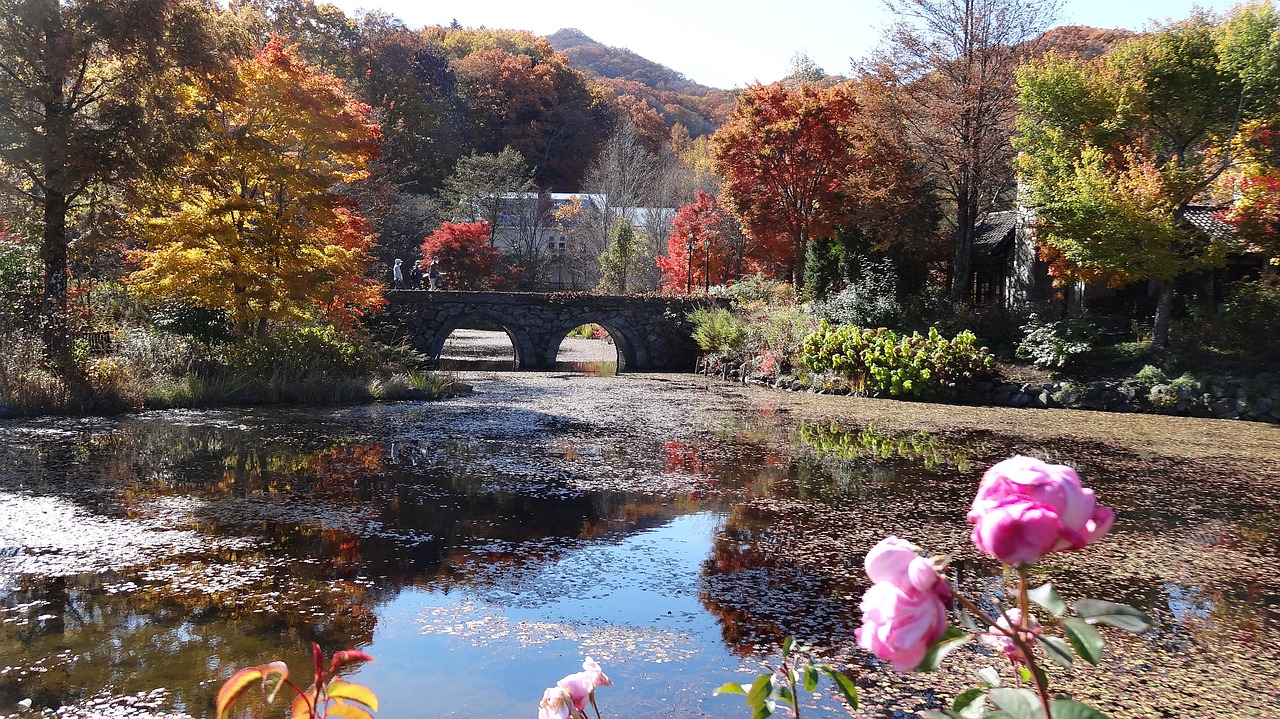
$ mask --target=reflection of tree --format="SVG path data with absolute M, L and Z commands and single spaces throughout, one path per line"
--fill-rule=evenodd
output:
M 895 459 L 903 459 L 922 464 L 927 469 L 950 466 L 961 472 L 970 472 L 972 458 L 984 450 L 970 442 L 950 441 L 924 432 L 908 433 L 883 431 L 871 425 L 855 430 L 832 424 L 801 422 L 799 426 L 800 439 L 821 458 L 831 456 L 880 462 Z
M 852 629 L 856 618 L 853 603 L 840 600 L 834 593 L 836 586 L 830 578 L 804 570 L 781 549 L 778 540 L 793 529 L 756 514 L 746 505 L 740 505 L 731 512 L 724 528 L 713 544 L 711 556 L 703 563 L 699 596 L 704 607 L 718 619 L 726 646 L 740 656 L 771 651 L 788 635 L 798 636 L 804 641 L 817 641 L 829 646 L 852 641 Z

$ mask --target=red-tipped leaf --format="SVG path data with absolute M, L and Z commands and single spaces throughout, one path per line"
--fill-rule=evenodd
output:
M 288 667 L 282 662 L 274 662 L 240 670 L 225 682 L 220 689 L 216 698 L 216 719 L 228 719 L 231 708 L 250 687 L 260 682 L 264 691 L 269 691 L 269 700 L 274 697 L 276 691 L 288 674 Z
M 335 653 L 331 660 L 329 671 L 330 676 L 335 674 L 338 669 L 346 665 L 362 662 L 370 662 L 375 661 L 373 657 L 364 652 L 356 650 L 344 650 Z

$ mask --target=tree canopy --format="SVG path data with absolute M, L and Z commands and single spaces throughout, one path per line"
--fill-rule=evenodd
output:
M 207 121 L 209 131 L 175 162 L 170 172 L 152 186 L 148 206 L 134 217 L 139 233 L 150 247 L 139 255 L 140 269 L 131 277 L 135 287 L 144 293 L 181 299 L 197 306 L 224 310 L 239 335 L 264 334 L 269 322 L 321 315 L 340 323 L 381 302 L 378 285 L 364 275 L 373 239 L 361 214 L 334 188 L 367 177 L 367 164 L 376 156 L 379 133 L 368 106 L 347 95 L 338 79 L 308 66 L 291 47 L 275 36 L 257 56 L 237 63 L 235 94 L 216 98 L 191 87 L 189 105 Z
M 1153 340 L 1166 344 L 1176 277 L 1218 263 L 1229 249 L 1239 246 L 1191 221 L 1188 212 L 1198 205 L 1221 206 L 1230 203 L 1222 182 L 1243 170 L 1247 176 L 1265 176 L 1275 157 L 1260 140 L 1280 121 L 1280 95 L 1273 87 L 1277 20 L 1269 5 L 1242 6 L 1221 22 L 1203 13 L 1125 43 L 1092 62 L 1051 57 L 1023 69 L 1018 77 L 1023 114 L 1020 124 L 1021 171 L 1037 216 L 1038 236 L 1059 275 L 1124 282 L 1152 277 L 1161 287 Z

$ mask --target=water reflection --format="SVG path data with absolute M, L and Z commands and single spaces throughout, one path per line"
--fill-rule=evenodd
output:
M 662 379 L 519 374 L 494 382 L 476 376 L 477 396 L 445 403 L 342 408 L 159 413 L 117 420 L 9 422 L 0 445 L 0 715 L 27 697 L 38 707 L 75 706 L 103 693 L 133 698 L 164 687 L 163 710 L 209 717 L 217 681 L 236 668 L 282 657 L 303 674 L 310 640 L 330 651 L 356 645 L 379 658 L 359 674 L 382 698 L 381 718 L 419 716 L 421 695 L 447 695 L 450 712 L 476 716 L 530 716 L 544 687 L 592 654 L 617 683 L 600 700 L 615 716 L 741 716 L 738 702 L 708 696 L 711 690 L 793 633 L 854 664 L 867 661 L 849 652 L 862 582 L 860 550 L 893 531 L 943 551 L 966 546 L 964 515 L 981 464 L 1010 449 L 987 437 L 940 437 L 834 424 L 795 423 L 766 405 L 724 409 L 725 399 Z M 1275 557 L 1275 521 L 1268 504 L 1224 486 L 1207 502 L 1171 467 L 1164 486 L 1096 447 L 1061 447 L 1090 463 L 1092 483 L 1124 519 L 1089 567 L 1068 556 L 1050 569 L 1067 591 L 1129 601 L 1158 615 L 1156 647 L 1128 651 L 1136 663 L 1158 663 L 1210 636 L 1240 655 L 1247 646 L 1275 646 L 1277 580 L 1253 570 L 1258 557 Z M 988 586 L 993 568 L 977 557 L 960 556 L 966 584 Z M 840 716 L 828 706 L 814 716 Z

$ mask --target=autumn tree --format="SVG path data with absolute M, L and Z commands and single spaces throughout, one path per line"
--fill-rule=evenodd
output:
M 694 202 L 683 205 L 677 211 L 665 254 L 654 259 L 661 272 L 662 287 L 666 291 L 688 293 L 695 287 L 705 287 L 712 284 L 726 285 L 742 277 L 744 273 L 755 272 L 760 269 L 755 247 L 750 247 L 735 216 L 720 204 L 716 196 L 699 191 Z
M 341 323 L 382 302 L 378 285 L 364 276 L 373 239 L 362 217 L 334 187 L 365 178 L 367 163 L 377 154 L 378 127 L 370 119 L 370 108 L 347 95 L 338 79 L 309 67 L 276 36 L 255 57 L 237 63 L 237 91 L 232 97 L 214 98 L 192 88 L 191 108 L 201 114 L 209 130 L 154 187 L 148 208 L 135 217 L 140 232 L 149 245 L 131 282 L 142 293 L 180 299 L 195 306 L 224 310 L 239 336 L 265 335 L 269 323 L 321 316 Z
M 857 106 L 845 88 L 823 89 L 808 83 L 791 88 L 776 84 L 751 86 L 741 94 L 729 120 L 712 138 L 716 168 L 725 179 L 725 192 L 748 232 L 759 242 L 785 244 L 789 278 L 798 289 L 803 287 L 805 255 L 810 238 L 830 234 L 839 221 L 846 203 L 842 186 L 855 158 L 849 128 Z
M 450 66 L 457 78 L 459 95 L 470 118 L 475 150 L 494 154 L 509 146 L 519 151 L 536 170 L 537 185 L 547 189 L 578 189 L 583 173 L 600 142 L 608 110 L 604 97 L 593 91 L 590 82 L 545 40 L 529 33 L 506 30 L 440 30 L 439 44 L 452 59 Z
M 496 154 L 472 154 L 459 160 L 453 174 L 445 183 L 445 194 L 453 211 L 454 219 L 472 222 L 483 220 L 490 225 L 490 246 L 494 244 L 494 233 L 500 224 L 504 201 L 528 192 L 533 186 L 532 173 L 523 156 L 513 148 L 509 147 Z
M 507 198 L 504 211 L 510 224 L 507 229 L 507 245 L 503 259 L 506 265 L 504 285 L 525 290 L 533 290 L 543 287 L 552 253 L 563 249 L 558 246 L 562 234 L 556 231 L 555 207 L 550 195 L 544 192 L 523 192 Z
M 584 189 L 593 195 L 590 218 L 593 228 L 590 238 L 591 247 L 597 252 L 603 252 L 614 236 L 618 224 L 634 224 L 638 208 L 646 204 L 654 186 L 657 161 L 655 154 L 648 149 L 636 126 L 625 120 L 615 129 L 590 166 L 584 184 Z
M 0 191 L 27 199 L 38 217 L 41 263 L 43 267 L 42 335 L 51 364 L 66 378 L 74 376 L 67 312 L 69 222 L 107 184 L 160 164 L 189 127 L 172 114 L 181 82 L 189 75 L 209 77 L 224 57 L 216 10 L 202 3 L 184 0 L 0 0 L 0 155 Z
M 886 0 L 886 4 L 902 19 L 890 29 L 886 48 L 875 56 L 863 73 L 882 85 L 930 177 L 947 204 L 948 224 L 955 240 L 950 274 L 952 303 L 968 302 L 971 298 L 972 252 L 975 228 L 986 212 L 1011 199 L 1014 152 L 1010 142 L 1016 114 L 1015 71 L 1024 58 L 1035 53 L 1034 41 L 1050 26 L 1057 12 L 1057 0 Z
M 1220 216 L 1233 225 L 1241 238 L 1255 251 L 1269 257 L 1273 265 L 1280 264 L 1280 117 L 1255 112 L 1253 117 L 1242 122 L 1233 150 L 1234 166 L 1225 173 L 1225 193 L 1234 198 L 1234 202 Z M 1220 43 L 1225 64 L 1239 72 L 1247 96 L 1255 101 L 1263 97 L 1280 98 L 1280 22 L 1272 5 L 1253 5 L 1234 14 L 1223 27 Z
M 491 288 L 496 280 L 494 276 L 494 267 L 499 255 L 498 251 L 488 244 L 489 232 L 488 222 L 481 221 L 466 223 L 446 222 L 424 240 L 421 246 L 424 267 L 435 261 L 439 272 L 445 276 L 448 288 L 458 290 L 481 290 Z
M 230 10 L 238 15 L 254 35 L 256 46 L 265 46 L 272 36 L 280 36 L 287 44 L 297 44 L 300 57 L 312 67 L 347 80 L 353 79 L 355 72 L 355 60 L 359 55 L 362 40 L 359 25 L 334 4 L 309 0 L 232 0 L 229 4 Z
M 1124 282 L 1152 278 L 1159 290 L 1152 342 L 1165 346 L 1174 305 L 1176 277 L 1219 263 L 1229 248 L 1223 239 L 1190 222 L 1187 211 L 1197 204 L 1214 204 L 1221 181 L 1259 149 L 1248 147 L 1280 123 L 1280 92 L 1276 79 L 1277 19 L 1269 4 L 1240 7 L 1222 23 L 1204 13 L 1135 39 L 1090 62 L 1048 59 L 1020 73 L 1021 101 L 1025 112 L 1020 125 L 1021 167 L 1037 217 L 1038 236 L 1059 274 L 1075 278 Z

